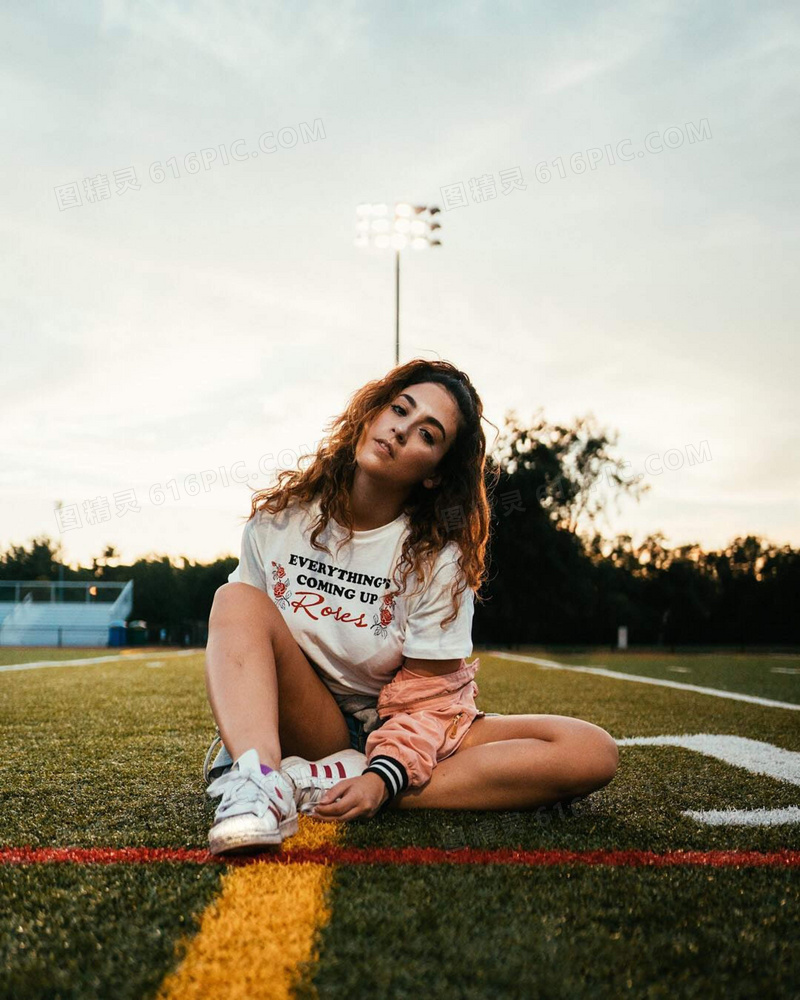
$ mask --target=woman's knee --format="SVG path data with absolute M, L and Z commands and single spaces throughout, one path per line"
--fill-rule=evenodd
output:
M 610 734 L 597 725 L 579 720 L 572 720 L 562 739 L 562 751 L 565 755 L 564 780 L 564 794 L 588 794 L 608 784 L 614 777 L 618 768 L 619 756 L 617 744 Z
M 208 622 L 207 662 L 210 654 L 225 649 L 226 656 L 241 659 L 260 649 L 264 642 L 275 643 L 280 629 L 286 627 L 279 610 L 267 594 L 248 584 L 235 582 L 223 584 L 215 593 Z
M 619 753 L 617 743 L 609 733 L 600 727 L 591 724 L 591 730 L 585 735 L 586 773 L 587 785 L 591 785 L 591 790 L 595 790 L 608 784 L 615 777 L 619 762 Z
M 209 618 L 209 628 L 228 622 L 232 619 L 246 620 L 250 619 L 262 623 L 273 620 L 276 615 L 280 618 L 280 612 L 273 602 L 265 592 L 254 586 L 239 582 L 228 582 L 219 587 L 215 593 Z

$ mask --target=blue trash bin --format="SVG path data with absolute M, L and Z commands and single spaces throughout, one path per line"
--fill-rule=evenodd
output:
M 123 621 L 112 621 L 109 626 L 109 634 L 108 647 L 121 647 L 126 645 L 126 623 Z

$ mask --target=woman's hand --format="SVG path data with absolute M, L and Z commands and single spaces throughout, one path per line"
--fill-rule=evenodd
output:
M 306 814 L 316 819 L 338 821 L 347 821 L 363 816 L 370 817 L 374 816 L 389 796 L 388 790 L 383 780 L 376 773 L 367 773 L 354 778 L 344 779 L 328 790 L 313 810 Z

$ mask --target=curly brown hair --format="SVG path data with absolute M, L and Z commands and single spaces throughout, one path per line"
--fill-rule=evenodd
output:
M 391 369 L 385 377 L 369 382 L 351 395 L 344 412 L 325 425 L 329 435 L 322 439 L 316 454 L 302 455 L 297 464 L 308 458 L 313 462 L 307 469 L 285 469 L 278 473 L 276 486 L 253 493 L 250 521 L 260 509 L 278 514 L 293 500 L 305 504 L 318 498 L 320 513 L 310 534 L 310 545 L 331 555 L 329 548 L 316 540 L 333 517 L 348 530 L 342 544 L 353 538 L 353 519 L 349 500 L 356 466 L 355 451 L 363 429 L 407 386 L 432 381 L 446 388 L 458 406 L 460 417 L 456 438 L 438 466 L 439 485 L 429 490 L 417 482 L 401 508 L 411 519 L 396 571 L 402 573 L 393 597 L 404 592 L 409 574 L 413 568 L 421 590 L 439 552 L 452 540 L 461 548 L 458 564 L 463 585 L 452 588 L 453 610 L 441 627 L 456 619 L 458 597 L 469 585 L 479 602 L 483 600 L 477 593 L 486 578 L 491 512 L 487 488 L 486 441 L 482 427 L 483 405 L 468 376 L 449 362 L 418 358 Z M 496 470 L 490 489 L 496 485 L 500 470 Z M 447 517 L 448 511 L 460 514 L 459 518 Z

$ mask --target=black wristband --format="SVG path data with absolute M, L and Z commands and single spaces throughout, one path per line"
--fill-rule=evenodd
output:
M 363 773 L 374 773 L 380 776 L 386 785 L 389 795 L 387 802 L 400 792 L 408 788 L 409 782 L 407 771 L 402 763 L 387 755 L 380 754 L 375 756 Z

